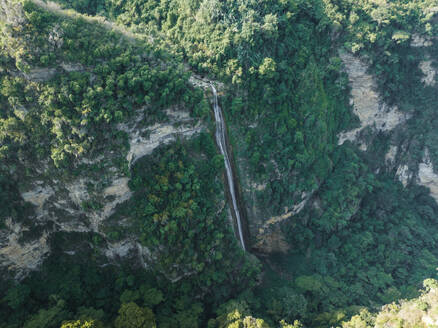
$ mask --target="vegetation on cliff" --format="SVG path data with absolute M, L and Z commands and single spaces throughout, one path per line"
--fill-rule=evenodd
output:
M 361 0 L 274 0 L 270 1 L 164 0 L 57 0 L 60 5 L 91 16 L 62 11 L 38 1 L 23 0 L 20 23 L 0 21 L 0 229 L 25 220 L 32 221 L 30 234 L 51 229 L 49 222 L 42 226 L 32 215 L 33 208 L 20 197 L 20 188 L 37 170 L 33 164 L 39 162 L 59 179 L 80 174 L 82 158 L 110 150 L 118 155 L 113 164 L 124 172 L 132 197 L 119 205 L 100 231 L 78 232 L 59 231 L 50 236 L 51 254 L 40 268 L 20 281 L 1 281 L 0 298 L 0 328 L 27 327 L 230 327 L 421 327 L 436 324 L 436 280 L 425 280 L 425 289 L 417 299 L 392 303 L 400 299 L 417 297 L 422 280 L 435 277 L 438 260 L 438 206 L 426 188 L 411 183 L 404 186 L 396 177 L 397 167 L 387 168 L 383 162 L 391 143 L 402 150 L 396 159 L 414 168 L 425 156 L 426 146 L 432 163 L 438 163 L 436 108 L 437 87 L 423 83 L 419 61 L 436 57 L 438 51 L 436 14 L 438 6 L 436 0 L 409 1 Z M 259 260 L 241 251 L 229 223 L 222 179 L 224 161 L 214 146 L 206 92 L 189 84 L 190 71 L 224 82 L 221 100 L 230 129 L 231 143 L 237 161 L 243 162 L 239 175 L 263 187 L 256 191 L 256 202 L 266 216 L 287 213 L 305 198 L 309 200 L 299 213 L 287 216 L 279 228 L 290 248 L 285 254 L 272 254 Z M 364 129 L 360 137 L 367 140 L 367 151 L 350 141 L 338 146 L 338 134 L 359 124 L 352 113 L 348 77 L 339 54 L 340 49 L 365 58 L 376 81 L 381 100 L 413 118 L 396 133 Z M 127 133 L 117 127 L 134 119 L 138 109 L 145 110 L 141 124 L 147 127 L 167 120 L 166 110 L 175 105 L 186 109 L 207 128 L 199 136 L 162 145 L 146 156 L 129 163 L 126 156 L 129 146 Z M 107 260 L 105 250 L 128 239 L 134 245 L 116 262 Z M 416 39 L 421 39 L 422 46 L 411 46 Z M 96 14 L 119 25 L 106 23 Z M 91 203 L 84 207 L 98 207 L 102 205 Z

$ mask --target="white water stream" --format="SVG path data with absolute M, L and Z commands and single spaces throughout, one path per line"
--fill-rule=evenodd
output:
M 213 92 L 214 98 L 214 110 L 216 125 L 216 131 L 215 135 L 217 143 L 220 149 L 221 154 L 224 156 L 224 160 L 229 190 L 231 196 L 233 207 L 232 205 L 232 210 L 234 210 L 235 215 L 241 244 L 244 251 L 246 251 L 245 243 L 243 236 L 241 218 L 237 202 L 234 183 L 233 176 L 232 168 L 228 151 L 226 144 L 225 125 L 221 108 L 219 107 L 217 93 L 216 89 L 213 84 L 210 84 Z

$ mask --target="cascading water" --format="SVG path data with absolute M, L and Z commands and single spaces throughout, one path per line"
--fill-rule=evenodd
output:
M 246 251 L 245 242 L 243 236 L 241 218 L 237 202 L 232 169 L 230 158 L 226 144 L 226 140 L 225 125 L 221 108 L 219 107 L 217 93 L 216 89 L 213 84 L 210 84 L 213 92 L 214 98 L 214 103 L 213 103 L 216 125 L 216 130 L 215 137 L 221 153 L 224 157 L 224 160 L 229 190 L 233 204 L 232 209 L 234 212 L 236 218 L 239 236 L 242 247 L 244 251 Z

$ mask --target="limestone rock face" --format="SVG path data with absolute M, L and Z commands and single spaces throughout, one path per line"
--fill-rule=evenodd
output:
M 167 110 L 166 113 L 170 119 L 170 123 L 153 124 L 155 125 L 144 128 L 138 126 L 141 118 L 135 124 L 130 126 L 125 124 L 119 126 L 120 129 L 128 133 L 129 137 L 130 149 L 126 158 L 131 166 L 138 159 L 146 155 L 151 154 L 154 149 L 160 145 L 169 143 L 177 139 L 177 137 L 188 138 L 200 133 L 205 128 L 199 123 L 195 123 L 188 112 L 171 110 Z M 178 126 L 174 125 L 178 122 Z
M 251 239 L 253 243 L 252 248 L 259 253 L 265 254 L 280 253 L 286 253 L 290 250 L 292 246 L 288 244 L 287 240 L 281 229 L 282 222 L 293 220 L 295 216 L 302 212 L 311 199 L 316 190 L 309 192 L 303 192 L 296 197 L 296 203 L 288 207 L 284 207 L 280 213 L 270 213 L 258 203 L 258 193 L 267 192 L 267 182 L 255 183 L 248 174 L 242 175 L 240 182 L 243 197 L 247 215 Z M 240 172 L 244 172 L 246 166 L 245 159 L 240 158 L 238 164 Z M 278 171 L 276 174 L 280 174 Z
M 257 240 L 253 247 L 257 251 L 265 254 L 280 253 L 286 253 L 290 250 L 291 246 L 288 244 L 284 235 L 280 229 L 279 226 L 275 226 L 269 233 L 262 233 L 257 236 Z
M 112 182 L 110 186 L 104 189 L 103 194 L 105 199 L 107 200 L 101 211 L 97 213 L 93 213 L 90 219 L 90 223 L 93 231 L 99 231 L 99 227 L 103 220 L 104 220 L 114 213 L 115 209 L 118 204 L 122 203 L 127 200 L 132 196 L 132 193 L 128 186 L 129 179 L 126 177 L 120 177 Z
M 398 149 L 398 147 L 393 145 L 390 145 L 390 149 L 388 151 L 385 156 L 385 164 L 388 166 L 392 166 L 395 162 L 396 157 Z
M 431 193 L 431 196 L 437 200 L 438 202 L 438 174 L 436 174 L 433 170 L 433 168 L 432 163 L 421 163 L 419 166 L 418 178 L 418 182 L 419 184 L 429 188 Z
M 429 86 L 434 86 L 436 82 L 435 79 L 436 72 L 432 65 L 432 61 L 429 59 L 430 60 L 422 61 L 420 64 L 420 68 L 424 75 L 422 82 Z
M 82 64 L 78 63 L 66 63 L 64 62 L 59 65 L 67 72 L 80 72 L 85 71 L 85 67 Z
M 128 256 L 128 255 L 136 246 L 133 242 L 126 240 L 123 241 L 109 244 L 108 246 L 109 246 L 107 250 L 105 251 L 105 255 L 110 258 L 124 257 Z
M 356 141 L 363 150 L 366 150 L 366 146 L 358 138 L 358 133 L 366 127 L 372 127 L 376 132 L 381 131 L 388 132 L 400 126 L 410 118 L 410 114 L 402 113 L 395 107 L 390 108 L 382 102 L 376 90 L 376 84 L 373 77 L 367 73 L 368 66 L 359 59 L 347 53 L 340 54 L 346 68 L 352 88 L 352 99 L 354 108 L 354 112 L 359 118 L 361 123 L 360 127 L 351 131 L 341 133 L 339 136 L 339 144 L 341 144 L 346 140 Z M 395 175 L 398 179 L 405 187 L 412 182 L 429 188 L 432 197 L 438 201 L 438 174 L 435 173 L 429 154 L 429 150 L 425 148 L 425 154 L 422 160 L 418 165 L 418 172 L 415 165 L 407 158 L 401 162 L 397 162 L 399 152 L 404 153 L 407 146 L 399 147 L 391 144 L 389 149 L 382 161 L 389 170 L 394 170 Z M 436 83 L 435 78 L 436 72 L 432 64 L 432 59 L 426 56 L 426 60 L 421 62 L 419 67 L 422 71 L 424 75 L 422 82 L 427 86 L 433 87 Z M 413 47 L 428 47 L 432 45 L 432 40 L 414 34 L 411 45 Z
M 144 156 L 149 155 L 159 146 L 170 143 L 180 138 L 190 138 L 207 128 L 191 116 L 188 111 L 176 106 L 167 110 L 162 121 L 151 123 L 145 108 L 137 110 L 130 120 L 115 127 L 127 134 L 130 147 L 114 150 L 114 143 L 110 140 L 105 145 L 97 145 L 90 157 L 79 158 L 69 164 L 72 169 L 64 170 L 55 168 L 50 159 L 39 162 L 31 162 L 23 156 L 21 165 L 29 169 L 18 188 L 24 202 L 33 205 L 33 213 L 16 223 L 10 218 L 5 229 L 0 229 L 0 274 L 6 273 L 19 279 L 38 267 L 50 252 L 50 239 L 52 234 L 59 232 L 95 233 L 107 240 L 105 233 L 106 224 L 110 224 L 108 218 L 114 214 L 118 205 L 130 199 L 132 192 L 129 187 L 128 167 Z M 34 82 L 46 82 L 59 75 L 87 71 L 91 74 L 90 82 L 93 82 L 93 67 L 73 62 L 58 62 L 49 67 L 31 67 L 27 62 L 24 70 L 12 68 L 7 73 Z M 141 246 L 134 234 L 127 239 L 113 244 L 107 242 L 102 251 L 110 258 L 124 257 L 136 254 L 139 261 L 145 265 L 151 256 L 149 250 Z M 21 0 L 0 0 L 0 20 L 10 25 L 12 31 L 26 23 Z M 46 43 L 51 50 L 59 49 L 64 43 L 64 33 L 62 26 L 57 24 L 48 32 Z M 71 16 L 76 14 L 64 10 L 56 3 L 49 1 L 32 0 L 35 4 L 55 14 Z M 129 31 L 97 18 L 85 17 L 87 21 L 98 22 L 111 31 L 115 30 L 123 34 L 129 42 L 134 41 L 134 35 Z M 33 109 L 18 105 L 13 109 L 19 119 L 24 120 Z M 87 130 L 76 131 L 79 136 L 86 136 Z M 60 119 L 58 128 L 62 130 L 62 123 Z M 69 252 L 79 251 L 73 247 Z
M 3 274 L 14 272 L 17 279 L 22 278 L 28 271 L 37 269 L 50 250 L 47 241 L 47 234 L 45 233 L 38 238 L 29 242 L 19 240 L 27 229 L 22 224 L 14 223 L 9 218 L 6 222 L 6 229 L 0 230 L 0 271 L 7 271 Z
M 340 56 L 345 66 L 351 85 L 352 89 L 351 93 L 354 113 L 359 117 L 361 126 L 350 131 L 340 133 L 338 136 L 339 140 L 339 146 L 347 140 L 358 142 L 362 149 L 366 151 L 367 145 L 358 139 L 358 135 L 365 127 L 370 127 L 376 131 L 390 131 L 400 124 L 406 121 L 411 115 L 399 111 L 396 107 L 390 107 L 383 103 L 377 91 L 377 86 L 373 76 L 367 73 L 368 67 L 362 60 L 346 52 L 341 52 Z
M 397 168 L 396 175 L 401 183 L 402 181 L 403 186 L 406 187 L 408 183 L 411 179 L 412 178 L 412 174 L 409 170 L 409 169 L 408 165 L 401 165 Z
M 428 47 L 432 45 L 432 40 L 431 42 L 430 38 L 417 34 L 413 34 L 411 42 L 411 47 L 419 48 L 420 47 Z
M 33 68 L 27 73 L 23 74 L 25 78 L 31 81 L 38 82 L 48 81 L 49 80 L 53 77 L 54 77 L 57 72 L 56 68 Z
M 50 175 L 50 163 L 34 163 L 35 174 L 20 191 L 23 200 L 34 206 L 34 216 L 25 223 L 19 223 L 9 220 L 7 229 L 0 232 L 0 272 L 5 271 L 18 279 L 23 278 L 30 271 L 38 268 L 42 262 L 50 252 L 49 239 L 51 234 L 55 232 L 94 232 L 105 238 L 103 229 L 107 219 L 115 212 L 117 205 L 126 201 L 133 195 L 128 185 L 129 178 L 120 168 L 113 165 L 112 161 L 121 155 L 104 149 L 101 155 L 95 158 L 83 158 L 77 163 L 86 166 L 80 170 L 79 175 L 67 177 Z M 144 111 L 139 110 L 133 120 L 125 125 L 120 125 L 119 128 L 127 133 L 131 147 L 122 158 L 128 160 L 130 165 L 143 156 L 151 154 L 156 147 L 174 141 L 178 137 L 189 138 L 205 129 L 205 126 L 191 118 L 188 112 L 177 108 L 166 110 L 168 118 L 165 122 L 156 123 L 148 127 L 141 122 L 144 117 Z M 105 247 L 104 252 L 110 260 L 128 256 L 136 256 L 137 260 L 145 265 L 151 257 L 149 251 L 137 243 L 135 235 L 114 244 L 108 243 Z M 42 230 L 39 234 L 23 240 L 22 235 L 27 231 L 31 231 L 36 226 L 41 228 L 35 230 Z M 93 169 L 86 169 L 96 166 L 104 166 L 103 173 L 93 174 Z
M 53 189 L 49 186 L 47 186 L 43 187 L 38 185 L 33 189 L 28 191 L 21 194 L 22 198 L 26 201 L 31 203 L 36 206 L 35 210 L 38 217 L 41 217 L 45 215 L 44 206 L 47 201 L 54 193 Z
M 433 165 L 431 161 L 428 149 L 426 147 L 425 154 L 423 160 L 419 165 L 418 175 L 417 182 L 420 185 L 427 187 L 430 191 L 431 196 L 438 202 L 438 175 L 434 171 Z
M 54 167 L 50 159 L 36 163 L 30 162 L 23 156 L 23 166 L 28 167 L 30 171 L 19 185 L 19 191 L 23 200 L 33 206 L 33 213 L 18 223 L 9 219 L 6 229 L 0 230 L 0 274 L 4 273 L 19 278 L 26 276 L 28 272 L 37 268 L 50 252 L 50 239 L 52 234 L 59 232 L 95 233 L 107 240 L 105 233 L 105 225 L 110 224 L 107 219 L 115 212 L 118 205 L 126 201 L 133 195 L 128 185 L 129 179 L 127 167 L 142 157 L 151 154 L 158 146 L 172 142 L 179 138 L 190 138 L 207 128 L 191 117 L 189 112 L 176 107 L 167 110 L 162 121 L 150 124 L 145 109 L 138 109 L 129 121 L 116 127 L 127 134 L 130 148 L 114 150 L 112 140 L 108 141 L 108 145 L 96 145 L 97 149 L 88 157 L 79 158 L 71 164 L 72 170 L 59 170 Z M 50 67 L 26 67 L 25 72 L 11 68 L 8 74 L 21 77 L 33 82 L 45 82 L 61 74 L 88 71 L 93 79 L 93 68 L 74 62 L 59 62 Z M 134 235 L 113 245 L 107 241 L 103 251 L 109 258 L 125 257 L 135 253 L 139 261 L 145 265 L 150 251 L 140 246 Z M 9 24 L 14 28 L 25 24 L 26 20 L 20 0 L 0 0 L 0 20 Z M 47 36 L 48 45 L 54 50 L 60 48 L 64 42 L 64 31 L 60 25 L 55 25 Z M 50 1 L 33 0 L 35 4 L 58 15 L 71 15 L 56 4 Z M 19 119 L 24 120 L 33 109 L 18 105 L 13 109 Z M 100 22 L 110 30 L 116 29 L 132 42 L 133 38 L 129 31 L 121 30 L 108 22 Z M 77 132 L 83 137 L 88 133 L 85 129 Z M 85 17 L 96 23 L 97 19 Z M 68 252 L 76 252 L 74 247 Z M 62 121 L 58 123 L 61 130 Z
M 267 218 L 262 226 L 258 228 L 255 238 L 255 242 L 253 248 L 260 252 L 265 254 L 278 253 L 287 253 L 287 251 L 291 249 L 291 245 L 287 244 L 286 238 L 280 227 L 281 223 L 300 213 L 311 199 L 313 192 L 308 193 L 303 193 L 301 202 L 293 206 L 291 209 L 287 208 L 284 209 L 284 214 Z
M 400 126 L 410 118 L 410 114 L 403 113 L 396 107 L 390 107 L 382 101 L 377 90 L 377 84 L 373 76 L 368 73 L 368 65 L 363 60 L 343 51 L 340 56 L 344 64 L 351 86 L 351 98 L 354 112 L 360 120 L 360 127 L 352 130 L 343 132 L 338 135 L 338 142 L 341 146 L 347 139 L 358 145 L 362 151 L 366 151 L 368 146 L 361 136 L 361 132 L 366 128 L 371 129 L 372 133 L 384 132 L 388 133 Z M 296 202 L 280 213 L 266 213 L 266 210 L 257 205 L 257 193 L 265 191 L 266 183 L 262 181 L 255 184 L 248 175 L 242 174 L 241 181 L 248 214 L 250 218 L 251 235 L 254 242 L 254 248 L 263 253 L 280 252 L 286 252 L 292 245 L 288 245 L 280 229 L 282 222 L 293 220 L 307 207 L 315 207 L 317 203 L 313 197 L 317 189 L 310 192 L 296 195 Z M 382 160 L 382 164 L 395 165 L 398 149 L 395 145 Z M 407 185 L 409 171 L 407 170 L 399 173 Z M 245 171 L 245 159 L 240 159 L 238 164 L 241 172 Z M 281 179 L 280 173 L 275 170 L 276 164 L 272 162 L 277 178 Z

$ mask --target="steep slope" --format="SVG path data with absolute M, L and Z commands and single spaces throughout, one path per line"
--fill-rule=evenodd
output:
M 115 207 L 133 196 L 128 184 L 130 176 L 129 169 L 139 158 L 150 154 L 159 146 L 196 135 L 205 130 L 207 126 L 191 116 L 202 96 L 202 91 L 195 92 L 188 83 L 188 75 L 167 58 L 155 51 L 145 43 L 130 39 L 95 20 L 57 9 L 49 13 L 40 2 L 9 3 L 3 1 L 2 52 L 2 103 L 5 110 L 2 114 L 2 174 L 19 186 L 14 197 L 33 205 L 34 211 L 25 215 L 6 215 L 3 219 L 2 241 L 0 249 L 1 267 L 21 278 L 30 269 L 35 269 L 50 252 L 48 241 L 50 234 L 59 231 L 103 234 L 102 229 L 105 220 L 114 213 Z M 117 247 L 109 245 L 108 254 L 121 254 Z M 180 99 L 186 99 L 184 105 Z
M 223 1 L 59 0 L 60 5 L 92 16 L 83 16 L 51 2 L 3 2 L 0 102 L 5 109 L 1 114 L 2 168 L 0 180 L 3 225 L 0 254 L 3 269 L 23 281 L 4 288 L 0 311 L 9 315 L 7 325 L 31 327 L 51 316 L 53 328 L 65 320 L 94 319 L 115 327 L 126 318 L 126 310 L 157 322 L 159 327 L 291 326 L 286 323 L 299 319 L 308 327 L 338 326 L 365 306 L 372 310 L 398 299 L 415 297 L 421 280 L 435 275 L 438 261 L 438 174 L 435 168 L 438 162 L 436 106 L 438 96 L 435 71 L 438 46 L 437 2 L 433 0 L 410 1 L 360 0 Z M 223 160 L 214 144 L 208 78 L 222 81 L 218 97 L 228 129 L 229 145 L 241 209 L 248 221 L 250 239 L 244 245 L 261 259 L 264 274 L 257 277 L 259 262 L 241 251 L 232 232 L 223 183 Z M 371 315 L 366 312 L 358 326 L 371 324 Z M 203 78 L 188 78 L 191 69 Z M 41 281 L 51 281 L 46 291 Z
M 147 306 L 153 309 L 163 327 L 196 326 L 203 312 L 201 300 L 211 304 L 253 284 L 258 271 L 257 261 L 244 257 L 233 234 L 225 199 L 222 176 L 223 159 L 218 153 L 213 140 L 210 107 L 202 90 L 193 86 L 188 73 L 178 59 L 125 29 L 104 21 L 64 10 L 50 2 L 30 1 L 1 2 L 1 48 L 0 99 L 3 110 L 0 117 L 1 171 L 0 264 L 2 275 L 0 312 L 7 325 L 24 326 L 58 326 L 65 320 L 74 320 L 88 303 L 92 308 L 101 300 L 109 323 L 117 313 L 117 308 L 130 300 L 133 279 L 143 288 Z M 104 318 L 93 311 L 92 318 Z M 49 287 L 41 288 L 44 281 Z

